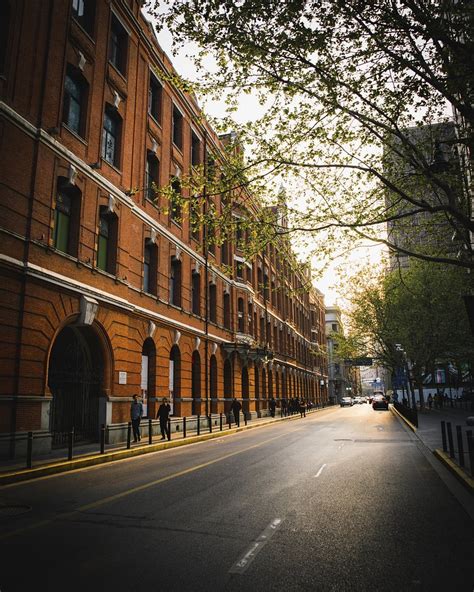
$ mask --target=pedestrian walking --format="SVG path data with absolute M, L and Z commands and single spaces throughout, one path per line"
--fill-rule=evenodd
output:
M 427 399 L 428 403 L 428 405 L 430 410 L 432 409 L 433 399 L 432 395 L 431 394 L 430 392 Z
M 134 394 L 133 396 L 133 400 L 131 405 L 130 414 L 133 432 L 134 442 L 137 442 L 141 440 L 140 424 L 143 413 L 143 407 L 142 403 L 138 399 L 138 395 Z
M 170 432 L 168 422 L 169 424 L 169 417 L 171 412 L 171 408 L 166 397 L 164 397 L 158 409 L 157 416 L 157 420 L 159 418 L 161 435 L 162 435 L 161 440 L 165 440 L 166 438 L 170 439 Z
M 239 426 L 240 424 L 240 411 L 242 407 L 241 403 L 234 397 L 231 405 L 231 409 L 233 413 L 235 421 Z
M 286 398 L 282 398 L 281 403 L 282 415 L 285 416 L 288 414 L 288 402 Z
M 272 396 L 269 402 L 271 417 L 275 417 L 276 403 L 275 399 Z
M 306 403 L 304 399 L 302 398 L 299 403 L 299 409 L 301 416 L 301 418 L 306 417 Z

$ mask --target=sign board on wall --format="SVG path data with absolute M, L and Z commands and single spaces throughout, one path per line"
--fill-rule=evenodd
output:
M 127 372 L 123 371 L 119 371 L 119 384 L 127 384 Z

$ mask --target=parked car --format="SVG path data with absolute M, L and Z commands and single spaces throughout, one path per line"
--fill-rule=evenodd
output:
M 353 405 L 353 401 L 351 397 L 343 397 L 340 402 L 340 406 L 342 407 L 347 406 L 351 406 Z
M 356 396 L 354 400 L 354 404 L 362 404 L 362 402 L 363 402 L 361 397 L 360 396 Z
M 387 399 L 382 395 L 374 395 L 372 402 L 372 407 L 374 410 L 379 409 L 383 409 L 388 410 L 388 407 L 389 408 Z

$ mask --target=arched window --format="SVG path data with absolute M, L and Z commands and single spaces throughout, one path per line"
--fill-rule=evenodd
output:
M 177 257 L 173 256 L 171 259 L 170 269 L 169 286 L 169 302 L 175 306 L 180 307 L 181 305 L 181 261 Z
M 67 184 L 67 180 L 62 177 L 58 177 L 56 200 L 54 214 L 54 223 L 53 246 L 57 249 L 72 256 L 77 257 L 78 253 L 79 232 L 80 226 L 81 192 L 75 187 Z
M 201 409 L 201 362 L 199 353 L 195 350 L 192 355 L 191 389 L 193 401 L 192 402 L 192 415 L 200 415 Z

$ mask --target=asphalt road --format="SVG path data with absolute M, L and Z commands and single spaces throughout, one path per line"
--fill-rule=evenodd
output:
M 347 408 L 332 408 L 308 416 L 210 441 L 0 489 L 0 501 L 12 510 L 0 518 L 0 591 L 187 591 L 401 591 L 474 591 L 474 532 L 472 519 L 429 462 L 420 444 L 389 411 L 373 411 L 367 404 Z

